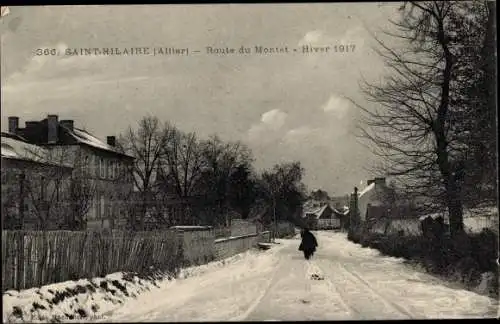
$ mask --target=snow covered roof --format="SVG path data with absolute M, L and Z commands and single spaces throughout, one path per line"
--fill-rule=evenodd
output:
M 333 212 L 337 214 L 343 214 L 344 212 L 332 207 Z
M 171 229 L 188 230 L 205 230 L 212 229 L 212 227 L 210 226 L 173 226 L 169 228 Z
M 110 151 L 116 153 L 122 154 L 128 156 L 130 156 L 121 152 L 115 147 L 112 146 L 105 143 L 96 137 L 87 132 L 87 131 L 76 128 L 72 128 L 74 130 L 67 132 L 72 136 L 80 143 L 84 144 L 100 149 Z
M 6 158 L 29 161 L 45 164 L 55 165 L 60 166 L 67 167 L 71 167 L 69 164 L 59 163 L 48 158 L 49 154 L 48 150 L 39 146 L 28 143 L 10 136 L 6 136 L 2 133 L 1 140 L 1 154 L 2 158 Z
M 375 188 L 375 183 L 372 183 L 366 187 L 360 192 L 359 193 L 359 197 L 361 197 Z
M 330 205 L 326 204 L 318 208 L 305 210 L 303 215 L 304 217 L 308 215 L 308 214 L 312 214 L 315 215 L 316 218 L 319 218 L 326 208 L 330 207 L 328 206 Z
M 434 213 L 432 214 L 427 214 L 419 217 L 419 220 L 422 221 L 427 218 L 431 218 L 435 220 L 436 219 L 440 217 L 443 217 L 441 218 L 445 219 L 445 215 L 440 213 Z

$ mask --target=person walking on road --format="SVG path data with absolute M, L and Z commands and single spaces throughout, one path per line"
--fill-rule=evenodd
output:
M 310 232 L 308 228 L 306 228 L 301 231 L 301 239 L 302 237 L 301 243 L 299 247 L 299 251 L 303 251 L 304 256 L 306 260 L 309 260 L 311 256 L 313 256 L 314 252 L 315 252 L 318 245 L 317 241 L 314 235 Z

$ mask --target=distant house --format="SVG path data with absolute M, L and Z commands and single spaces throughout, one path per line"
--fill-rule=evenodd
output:
M 2 229 L 23 229 L 27 230 L 46 229 L 67 229 L 71 220 L 67 211 L 69 205 L 67 193 L 71 175 L 73 171 L 72 166 L 49 159 L 50 155 L 45 149 L 28 143 L 21 137 L 14 134 L 1 132 L 1 203 Z
M 121 228 L 125 226 L 125 221 L 121 216 L 127 208 L 133 188 L 133 180 L 131 170 L 135 158 L 123 153 L 116 147 L 115 136 L 108 136 L 106 142 L 102 141 L 83 129 L 75 128 L 73 120 L 59 120 L 57 115 L 49 115 L 41 121 L 26 121 L 24 129 L 19 127 L 19 117 L 9 117 L 9 133 L 19 135 L 29 143 L 43 147 L 65 158 L 69 164 L 73 166 L 73 176 L 90 181 L 95 189 L 92 199 L 91 206 L 86 218 L 87 229 Z
M 304 211 L 303 217 L 307 225 L 312 229 L 335 229 L 340 228 L 341 219 L 340 212 L 334 210 L 329 204 L 325 204 L 317 208 L 305 208 Z
M 387 191 L 386 178 L 375 178 L 375 179 L 367 181 L 367 187 L 366 187 L 358 193 L 358 207 L 360 214 L 360 218 L 363 222 L 369 219 L 377 219 L 387 215 L 387 211 L 385 202 L 383 197 Z

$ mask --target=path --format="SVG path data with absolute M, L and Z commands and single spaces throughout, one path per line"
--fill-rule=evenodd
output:
M 145 294 L 130 302 L 105 321 L 206 321 L 325 320 L 370 319 L 404 319 L 486 317 L 496 317 L 498 312 L 498 303 L 491 299 L 465 290 L 448 287 L 434 277 L 412 269 L 398 259 L 380 256 L 377 251 L 363 248 L 348 241 L 343 233 L 320 232 L 316 234 L 320 247 L 311 261 L 305 261 L 297 249 L 299 240 L 280 240 L 280 244 L 268 251 L 256 253 L 224 267 L 199 276 L 177 281 L 166 288 Z M 319 280 L 310 279 L 313 274 L 318 275 Z

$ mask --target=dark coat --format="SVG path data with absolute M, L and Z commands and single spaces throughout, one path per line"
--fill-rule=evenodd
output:
M 301 232 L 302 239 L 301 243 L 299 247 L 299 251 L 316 251 L 316 248 L 318 245 L 317 241 L 315 237 L 310 231 L 306 230 L 302 233 Z

